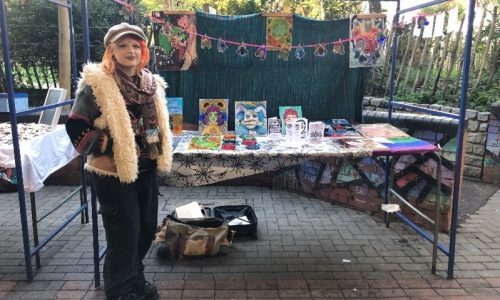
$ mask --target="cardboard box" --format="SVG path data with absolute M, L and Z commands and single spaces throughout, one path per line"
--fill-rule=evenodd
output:
M 28 104 L 28 94 L 26 93 L 15 93 L 14 96 L 16 111 L 17 112 L 19 112 L 24 111 L 29 109 Z M 6 93 L 0 93 L 0 112 L 9 112 L 9 110 L 8 97 Z

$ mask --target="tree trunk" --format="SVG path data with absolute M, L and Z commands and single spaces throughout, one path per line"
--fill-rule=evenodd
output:
M 67 90 L 70 98 L 72 89 L 71 88 L 71 51 L 70 38 L 69 17 L 68 8 L 62 6 L 58 6 L 58 10 L 59 44 L 59 86 Z M 66 0 L 61 1 L 65 4 L 67 4 Z
M 23 64 L 22 65 L 25 70 L 27 76 L 28 82 L 31 88 L 35 88 L 34 85 L 34 83 L 31 76 L 31 72 L 28 70 L 30 69 L 29 62 L 27 62 Z
M 389 66 L 390 66 L 390 57 L 392 45 L 389 43 L 392 43 L 394 30 L 393 31 L 393 26 L 390 31 L 389 37 L 386 42 L 385 60 L 384 65 L 382 69 L 381 77 L 379 83 L 379 88 L 381 91 L 383 87 L 382 87 L 384 80 L 385 75 Z M 384 93 L 384 96 L 387 92 L 387 89 Z
M 39 89 L 43 89 L 43 87 L 41 83 L 40 78 L 37 71 L 37 67 L 36 62 L 35 64 L 33 61 L 32 66 L 34 72 L 35 78 L 37 82 Z
M 497 16 L 497 6 L 494 7 L 492 21 L 490 26 L 490 30 L 488 36 L 487 44 L 485 48 L 483 53 L 478 75 L 476 81 L 474 88 L 477 88 L 481 79 L 482 74 L 485 67 L 486 62 L 488 58 L 487 56 L 490 48 L 493 37 L 494 31 L 495 31 Z

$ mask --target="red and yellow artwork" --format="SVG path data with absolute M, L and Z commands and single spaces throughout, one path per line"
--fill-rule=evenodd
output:
M 384 51 L 386 44 L 385 30 L 386 16 L 382 14 L 367 14 L 363 15 L 352 15 L 350 18 L 350 56 L 349 58 L 350 68 L 367 67 L 382 66 L 384 62 Z

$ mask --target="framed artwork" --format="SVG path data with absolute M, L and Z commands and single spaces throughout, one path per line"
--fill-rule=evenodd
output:
M 266 101 L 235 101 L 235 131 L 237 136 L 246 135 L 253 135 L 260 136 L 267 135 L 267 124 Z
M 228 99 L 199 99 L 199 131 L 201 135 L 223 135 L 227 131 L 228 111 Z
M 154 37 L 154 60 L 157 71 L 175 71 L 195 69 L 198 65 L 198 57 L 196 47 L 196 16 L 193 12 L 183 11 L 153 11 L 152 14 Z
M 281 120 L 282 128 L 282 134 L 286 134 L 286 128 L 285 124 L 288 122 L 292 121 L 296 121 L 298 118 L 302 118 L 302 110 L 301 106 L 279 106 L 279 116 Z
M 279 51 L 284 48 L 291 49 L 292 39 L 292 32 L 293 20 L 291 14 L 281 14 L 270 13 L 262 15 L 266 17 L 266 46 L 269 51 Z
M 309 123 L 308 134 L 308 139 L 310 143 L 317 144 L 321 143 L 322 140 L 324 135 L 324 131 L 325 125 L 324 123 L 320 121 L 315 121 L 317 122 L 313 122 Z
M 268 128 L 269 136 L 274 138 L 283 136 L 282 135 L 281 124 L 280 120 L 276 117 L 273 117 L 268 119 Z
M 350 16 L 349 64 L 350 68 L 367 67 L 374 67 L 383 66 L 385 58 L 386 36 L 385 38 L 386 16 L 383 14 L 359 14 Z
M 43 110 L 40 115 L 39 122 L 37 123 L 49 125 L 53 128 L 58 124 L 62 108 L 61 106 L 51 109 Z M 67 92 L 67 90 L 63 88 L 54 88 L 50 87 L 48 91 L 44 102 L 44 106 L 55 104 L 59 103 L 65 99 Z
M 169 115 L 169 124 L 173 134 L 176 135 L 182 135 L 183 117 L 183 99 L 179 97 L 167 97 L 167 104 Z

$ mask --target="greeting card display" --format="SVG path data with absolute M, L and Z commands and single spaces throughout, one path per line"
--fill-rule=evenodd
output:
M 286 134 L 286 128 L 285 124 L 288 122 L 296 121 L 298 118 L 302 118 L 302 110 L 301 106 L 280 106 L 279 109 L 279 115 L 281 120 L 282 126 L 282 134 Z
M 199 131 L 201 135 L 223 135 L 227 131 L 228 109 L 228 99 L 200 99 L 199 104 Z
M 308 123 L 308 119 L 304 118 L 299 118 L 295 121 L 302 124 L 300 128 L 301 128 L 300 134 L 300 138 L 303 139 L 305 139 L 307 135 Z
M 262 136 L 267 134 L 267 124 L 266 101 L 235 101 L 235 131 L 237 136 L 246 135 L 253 135 Z
M 283 138 L 282 137 L 281 123 L 280 121 L 277 117 L 273 117 L 268 119 L 268 127 L 269 137 L 275 139 Z
M 321 143 L 324 133 L 325 124 L 320 121 L 316 121 L 318 122 L 313 122 L 309 123 L 308 134 L 308 140 L 310 143 L 317 144 Z
M 167 104 L 169 115 L 169 124 L 173 134 L 176 135 L 181 135 L 182 133 L 183 117 L 183 99 L 179 97 L 168 97 L 167 100 Z

